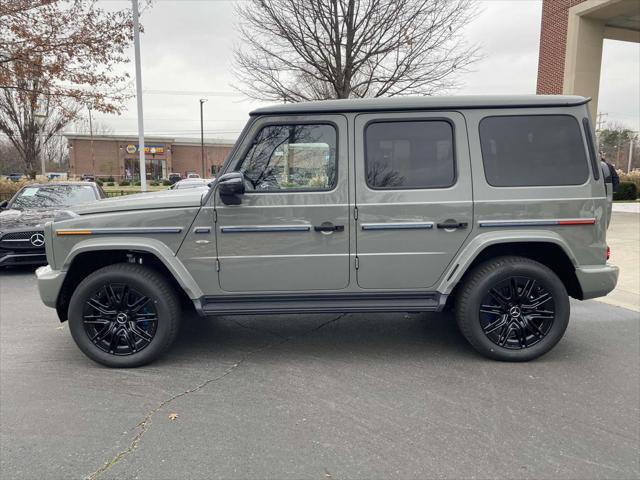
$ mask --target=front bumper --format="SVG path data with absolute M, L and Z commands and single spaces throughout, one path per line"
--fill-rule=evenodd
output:
M 576 268 L 576 275 L 582 290 L 583 296 L 583 300 L 605 296 L 613 290 L 616 286 L 619 273 L 619 268 L 614 265 L 606 264 L 604 265 L 585 266 Z
M 0 252 L 0 267 L 27 265 L 43 265 L 47 263 L 45 252 L 39 253 L 28 253 L 28 254 L 13 252 Z
M 57 300 L 65 278 L 66 272 L 54 270 L 48 265 L 36 269 L 36 273 L 38 288 L 41 299 L 45 305 L 52 308 L 56 308 Z

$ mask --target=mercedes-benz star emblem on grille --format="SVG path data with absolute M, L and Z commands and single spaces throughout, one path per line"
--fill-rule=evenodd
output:
M 43 234 L 41 233 L 34 233 L 30 238 L 30 242 L 33 246 L 38 247 L 42 247 L 45 243 L 45 238 Z

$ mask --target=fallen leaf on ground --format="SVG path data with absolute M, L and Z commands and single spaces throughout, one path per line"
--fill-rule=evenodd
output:
M 178 414 L 174 412 L 171 412 L 168 417 L 171 421 L 175 421 L 178 417 Z

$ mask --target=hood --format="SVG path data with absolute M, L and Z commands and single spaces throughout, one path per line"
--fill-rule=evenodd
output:
M 16 230 L 32 228 L 43 228 L 45 223 L 52 220 L 59 209 L 28 209 L 24 210 L 10 209 L 8 210 L 0 211 L 0 232 L 5 232 L 9 230 Z
M 202 197 L 208 192 L 208 189 L 199 189 L 171 190 L 166 190 L 121 196 L 107 199 L 92 203 L 73 207 L 71 210 L 81 215 L 122 211 L 153 209 L 188 207 L 196 207 L 200 206 Z

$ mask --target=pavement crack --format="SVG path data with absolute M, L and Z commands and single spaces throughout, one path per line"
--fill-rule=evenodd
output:
M 146 414 L 140 422 L 135 427 L 138 431 L 127 447 L 119 452 L 106 462 L 99 468 L 93 472 L 85 476 L 85 480 L 95 480 L 101 475 L 110 469 L 125 457 L 133 453 L 140 443 L 143 437 L 151 425 L 153 416 L 169 404 L 180 398 L 198 391 L 211 384 L 220 381 L 235 371 L 251 356 L 267 349 L 281 345 L 294 339 L 303 337 L 319 330 L 343 318 L 347 314 L 342 314 L 311 329 L 297 337 L 287 337 L 271 332 L 267 332 L 283 340 L 276 343 L 268 343 L 243 355 L 239 360 L 221 374 L 215 377 L 208 379 L 189 389 L 185 390 L 166 399 L 160 403 Z M 231 320 L 241 327 L 261 331 L 259 330 L 242 324 L 235 320 Z

